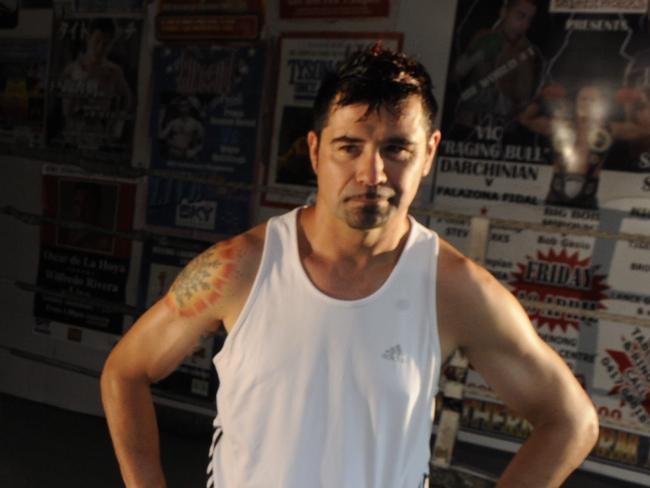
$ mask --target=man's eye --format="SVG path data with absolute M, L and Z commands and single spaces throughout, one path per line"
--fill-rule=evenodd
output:
M 340 146 L 339 150 L 347 154 L 356 154 L 360 151 L 356 145 L 342 145 L 344 146 Z
M 386 146 L 384 150 L 387 155 L 394 158 L 398 158 L 402 159 L 410 157 L 411 153 L 406 147 L 399 145 L 390 145 Z

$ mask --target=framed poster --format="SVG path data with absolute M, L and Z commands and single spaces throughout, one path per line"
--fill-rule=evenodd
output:
M 290 192 L 304 192 L 305 196 L 315 189 L 315 178 L 309 160 L 306 137 L 312 125 L 312 106 L 323 76 L 329 71 L 333 70 L 351 53 L 369 45 L 380 43 L 398 51 L 401 47 L 402 37 L 401 33 L 357 33 L 334 32 L 328 33 L 288 33 L 281 36 L 279 44 L 279 63 L 277 80 L 270 155 L 266 178 L 267 183 L 272 189 L 284 190 L 284 194 L 271 192 L 262 196 L 262 203 L 267 205 L 292 206 L 304 202 L 304 197 L 291 195 Z

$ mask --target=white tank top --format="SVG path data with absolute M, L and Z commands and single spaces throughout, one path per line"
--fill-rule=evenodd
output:
M 335 299 L 318 290 L 308 277 L 298 256 L 297 209 L 268 221 L 261 263 L 247 302 L 214 361 L 220 380 L 214 434 L 208 470 L 208 488 L 307 488 L 421 487 L 428 473 L 429 449 L 433 406 L 440 366 L 440 350 L 436 317 L 435 290 L 438 247 L 437 235 L 412 219 L 406 246 L 389 278 L 373 294 L 358 300 Z

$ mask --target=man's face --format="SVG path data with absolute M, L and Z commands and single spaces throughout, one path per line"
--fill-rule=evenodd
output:
M 576 114 L 578 118 L 583 118 L 592 121 L 602 121 L 607 114 L 608 104 L 603 92 L 598 86 L 585 86 L 578 91 L 576 99 Z
M 110 47 L 113 37 L 110 35 L 99 30 L 93 30 L 89 36 L 87 42 L 87 52 L 93 60 L 93 61 L 98 62 L 104 59 Z
M 531 3 L 527 0 L 513 0 L 513 3 L 507 7 L 503 7 L 501 15 L 502 19 L 502 30 L 507 39 L 512 42 L 516 41 L 525 36 L 536 13 L 536 6 Z
M 419 96 L 412 96 L 404 100 L 399 111 L 393 113 L 384 108 L 366 114 L 367 105 L 358 104 L 341 107 L 334 105 L 319 140 L 314 132 L 309 133 L 308 140 L 312 165 L 317 175 L 318 187 L 317 205 L 323 206 L 334 216 L 356 229 L 370 229 L 383 226 L 395 214 L 405 215 L 416 194 L 420 181 L 429 171 L 441 134 L 437 131 L 429 135 L 427 119 Z

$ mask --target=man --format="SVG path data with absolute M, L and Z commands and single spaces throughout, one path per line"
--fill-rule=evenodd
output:
M 462 91 L 454 120 L 458 125 L 472 130 L 477 126 L 506 126 L 530 99 L 534 92 L 538 68 L 535 49 L 526 36 L 537 10 L 537 0 L 504 0 L 496 23 L 492 28 L 479 30 L 473 37 L 465 51 L 459 56 L 450 75 L 451 79 L 459 82 Z
M 193 160 L 196 158 L 203 148 L 205 130 L 200 121 L 196 118 L 192 112 L 192 102 L 190 98 L 183 97 L 174 101 L 171 105 L 176 107 L 177 114 L 166 123 L 160 130 L 159 137 L 165 144 L 170 159 Z
M 489 274 L 407 215 L 422 178 L 428 174 L 441 136 L 434 124 L 437 108 L 428 74 L 422 65 L 404 55 L 377 48 L 357 53 L 323 84 L 315 103 L 315 130 L 308 132 L 309 155 L 319 183 L 315 206 L 300 208 L 210 248 L 187 266 L 165 297 L 144 314 L 110 354 L 102 376 L 103 400 L 119 463 L 128 487 L 165 486 L 159 459 L 158 439 L 149 385 L 169 374 L 204 336 L 215 332 L 222 323 L 229 335 L 215 362 L 220 379 L 208 486 L 223 487 L 423 487 L 428 470 L 431 412 L 441 364 L 459 347 L 507 404 L 530 420 L 536 429 L 504 473 L 501 486 L 557 486 L 584 459 L 597 438 L 597 419 L 591 402 L 563 361 L 537 336 L 520 304 Z

